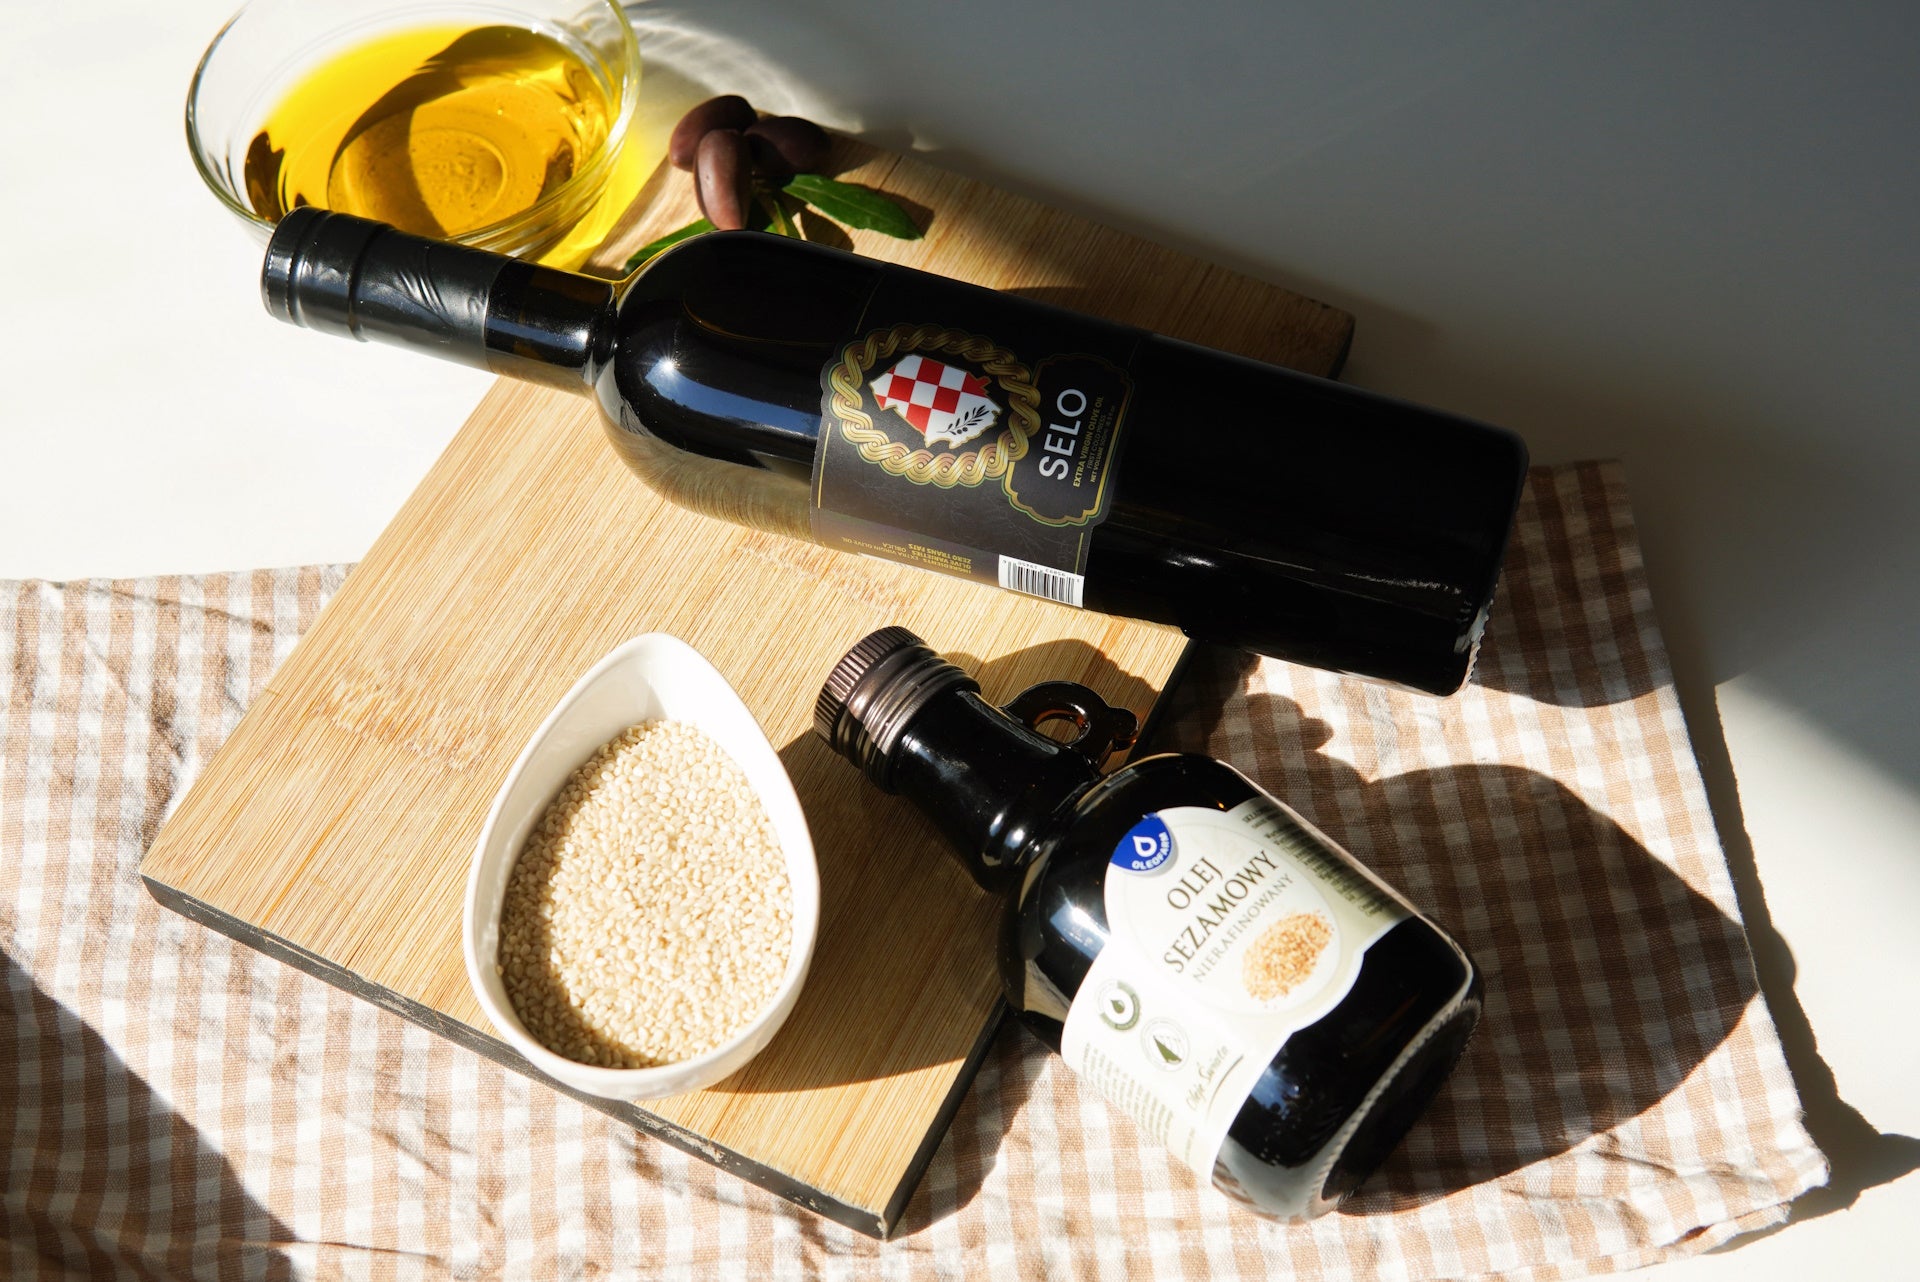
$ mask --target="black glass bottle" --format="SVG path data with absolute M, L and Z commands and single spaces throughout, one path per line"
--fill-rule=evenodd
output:
M 1113 613 L 1175 624 L 1192 637 L 1441 694 L 1463 684 L 1482 632 L 1526 468 L 1526 449 L 1511 433 L 1257 362 L 837 250 L 752 231 L 690 238 L 618 284 L 400 233 L 366 219 L 302 208 L 282 219 L 267 253 L 262 288 L 270 312 L 295 324 L 388 343 L 597 396 L 612 443 L 631 467 L 669 497 L 715 516 L 959 573 Z M 898 388 L 917 387 L 908 370 L 951 376 L 992 431 L 969 440 L 957 411 L 931 424 Z
M 931 819 L 982 887 L 1007 897 L 998 958 L 1006 999 L 1028 1027 L 1106 1097 L 1228 1195 L 1263 1215 L 1295 1220 L 1328 1211 L 1384 1158 L 1431 1100 L 1460 1056 L 1481 1012 L 1481 979 L 1465 951 L 1302 819 L 1223 762 L 1191 754 L 1150 755 L 1102 779 L 1098 762 L 1133 739 L 1133 718 L 1074 683 L 1043 683 L 998 710 L 981 699 L 977 684 L 903 628 L 886 628 L 860 641 L 831 672 L 816 702 L 815 730 L 884 790 L 907 797 Z M 1077 738 L 1059 743 L 1036 729 L 1051 718 L 1075 723 Z

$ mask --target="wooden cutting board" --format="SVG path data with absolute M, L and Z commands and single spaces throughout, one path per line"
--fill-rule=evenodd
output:
M 530 1076 L 541 1076 L 490 1031 L 470 994 L 461 954 L 463 895 L 473 844 L 503 775 L 554 701 L 603 653 L 637 632 L 671 631 L 709 656 L 760 719 L 791 773 L 817 845 L 824 901 L 810 982 L 783 1032 L 748 1068 L 714 1088 L 638 1107 L 580 1097 L 597 1108 L 833 1219 L 879 1237 L 891 1232 L 987 1046 L 1001 1010 L 993 958 L 996 904 L 975 888 L 918 815 L 829 752 L 809 731 L 813 699 L 832 662 L 870 629 L 903 623 L 977 674 L 988 697 L 1001 701 L 1039 679 L 1077 679 L 1147 719 L 1184 652 L 1177 630 L 1094 614 L 717 522 L 669 505 L 618 463 L 587 399 L 502 380 L 488 395 L 185 796 L 141 865 L 144 881 L 162 903 Z M 858 251 L 1331 376 L 1352 334 L 1348 314 L 905 157 L 843 143 L 843 177 L 896 196 L 928 231 L 915 243 L 855 232 Z M 634 248 L 694 218 L 688 178 L 663 169 L 597 262 L 613 271 Z

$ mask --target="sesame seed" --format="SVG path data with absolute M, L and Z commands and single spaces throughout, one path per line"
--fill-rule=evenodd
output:
M 510 875 L 502 909 L 499 955 L 508 996 L 526 1029 L 546 1048 L 581 1063 L 620 1068 L 650 1067 L 698 1056 L 736 1036 L 768 1005 L 781 985 L 791 946 L 791 891 L 778 838 L 745 773 L 710 736 L 689 723 L 658 719 L 631 727 L 609 741 L 571 775 L 530 833 Z
M 1333 937 L 1331 923 L 1319 912 L 1295 912 L 1279 919 L 1262 931 L 1243 955 L 1242 964 L 1243 985 L 1250 996 L 1262 1001 L 1269 1001 L 1286 994 L 1311 974 L 1322 952 Z

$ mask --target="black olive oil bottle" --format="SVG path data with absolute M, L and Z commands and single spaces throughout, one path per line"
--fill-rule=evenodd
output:
M 1328 1211 L 1384 1158 L 1428 1104 L 1463 1051 L 1481 1012 L 1481 978 L 1460 945 L 1285 805 L 1221 761 L 1188 753 L 1149 756 L 1102 778 L 1097 763 L 1134 738 L 1134 718 L 1072 682 L 1036 685 L 1001 711 L 981 700 L 976 682 L 897 626 L 865 637 L 834 667 L 816 701 L 815 730 L 884 790 L 907 797 L 931 819 L 982 887 L 1007 897 L 998 959 L 1005 997 L 1027 1026 L 1093 1087 L 1217 1189 L 1262 1215 L 1295 1221 Z M 1075 722 L 1078 738 L 1059 743 L 1036 729 L 1052 718 Z
M 301 207 L 281 219 L 266 255 L 262 289 L 270 312 L 297 325 L 388 343 L 596 396 L 622 459 L 666 496 L 710 514 L 1101 611 L 1175 624 L 1192 637 L 1444 695 L 1463 684 L 1483 630 L 1526 468 L 1526 449 L 1511 433 L 1279 368 L 1005 294 L 808 243 L 755 232 L 712 233 L 681 242 L 618 284 L 411 235 L 353 216 Z

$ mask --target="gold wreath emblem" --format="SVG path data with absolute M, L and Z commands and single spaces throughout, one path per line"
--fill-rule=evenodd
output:
M 831 408 L 846 439 L 856 445 L 862 458 L 914 483 L 950 488 L 956 485 L 972 486 L 1004 476 L 1011 464 L 1025 456 L 1029 439 L 1039 431 L 1039 394 L 1029 370 L 1012 353 L 979 336 L 933 324 L 903 324 L 870 332 L 864 339 L 848 344 L 828 375 Z M 1004 430 L 985 446 L 957 453 L 915 448 L 891 438 L 863 409 L 861 389 L 874 366 L 899 352 L 937 351 L 976 362 L 1007 393 L 1010 413 Z

